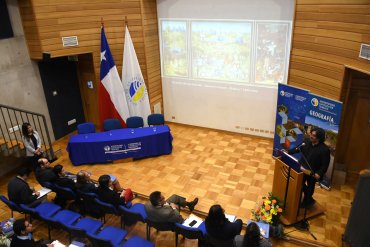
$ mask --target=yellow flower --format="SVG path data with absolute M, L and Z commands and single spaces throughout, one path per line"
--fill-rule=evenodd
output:
M 267 205 L 271 204 L 271 201 L 269 200 L 265 200 L 264 204 Z

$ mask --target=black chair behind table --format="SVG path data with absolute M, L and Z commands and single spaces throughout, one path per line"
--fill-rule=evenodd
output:
M 150 114 L 147 119 L 148 123 L 149 126 L 156 125 L 164 125 L 164 118 L 163 114 Z
M 115 118 L 110 118 L 112 119 L 108 119 L 104 120 L 103 125 L 103 127 L 104 131 L 108 131 L 116 129 L 121 129 L 122 127 L 122 126 L 119 120 Z
M 174 227 L 174 229 L 176 237 L 175 239 L 176 243 L 176 247 L 178 246 L 178 235 L 182 235 L 184 237 L 188 239 L 198 239 L 198 246 L 202 246 L 205 244 L 204 241 L 204 233 L 201 228 L 201 225 L 199 228 L 195 228 L 187 227 L 181 224 L 177 223 L 176 223 Z
M 88 122 L 80 124 L 77 126 L 78 134 L 83 134 L 94 133 L 96 132 L 95 125 L 95 124 L 91 122 Z
M 133 116 L 126 119 L 126 124 L 127 128 L 139 128 L 144 126 L 144 122 L 142 117 L 137 116 Z
M 174 231 L 174 223 L 162 222 L 155 222 L 148 219 L 147 220 L 147 240 L 151 241 L 150 240 L 150 238 L 151 232 L 150 234 L 151 227 L 155 228 L 158 231 Z

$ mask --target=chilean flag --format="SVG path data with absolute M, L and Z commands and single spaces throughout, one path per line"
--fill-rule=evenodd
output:
M 129 112 L 126 99 L 125 92 L 114 61 L 106 38 L 103 25 L 101 31 L 101 47 L 100 80 L 101 82 L 99 86 L 99 101 L 100 123 L 103 127 L 103 121 L 109 118 L 116 118 L 120 121 L 122 126 L 126 127 L 125 121 L 129 116 Z

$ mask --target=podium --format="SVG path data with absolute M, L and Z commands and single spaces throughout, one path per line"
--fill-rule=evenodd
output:
M 300 208 L 300 204 L 302 193 L 303 178 L 304 174 L 300 169 L 300 165 L 297 160 L 292 156 L 288 154 L 283 152 L 281 157 L 275 158 L 275 164 L 273 184 L 272 191 L 273 194 L 281 199 L 283 203 L 283 212 L 279 220 L 285 225 L 291 225 L 300 221 L 304 219 L 304 208 Z M 306 214 L 306 218 L 310 218 L 326 211 L 320 204 L 316 202 L 311 208 L 307 209 Z

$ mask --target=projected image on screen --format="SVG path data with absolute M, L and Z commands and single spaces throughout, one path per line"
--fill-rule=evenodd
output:
M 163 67 L 163 74 L 166 76 L 175 76 L 188 77 L 188 61 L 187 57 L 188 53 L 187 46 L 187 34 L 186 21 L 162 21 L 161 24 L 162 51 Z
M 255 63 L 256 63 L 255 80 L 256 83 L 276 84 L 276 83 L 285 81 L 285 74 L 286 68 L 285 64 L 287 59 L 287 44 L 288 40 L 289 24 L 285 23 L 257 23 L 257 52 Z
M 208 79 L 243 82 L 249 82 L 250 73 L 251 40 L 252 24 L 247 22 L 232 22 L 198 21 L 192 21 L 191 26 L 192 77 L 199 79 Z

